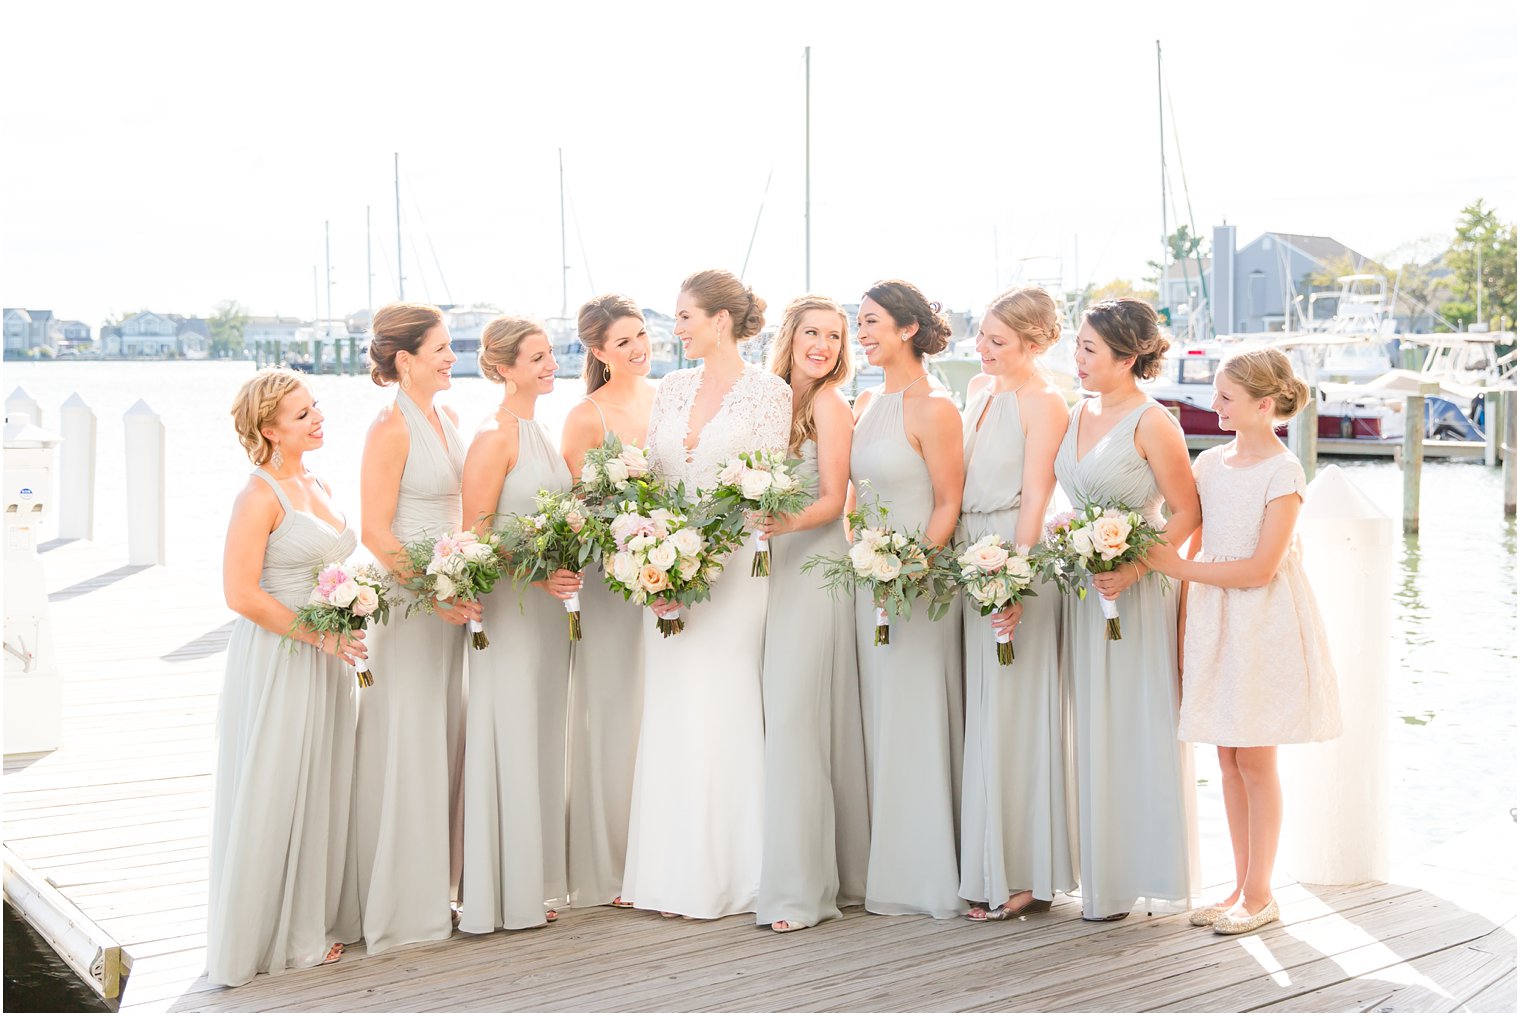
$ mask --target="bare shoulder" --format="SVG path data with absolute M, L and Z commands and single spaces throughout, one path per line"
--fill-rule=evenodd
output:
M 967 401 L 987 388 L 993 383 L 992 377 L 984 373 L 979 373 L 970 380 L 967 387 Z
M 446 414 L 455 427 L 459 426 L 459 418 L 455 408 L 443 404 L 440 408 L 442 412 Z
M 409 434 L 404 415 L 393 405 L 388 405 L 380 410 L 369 429 L 367 441 L 385 448 L 404 450 L 409 444 Z
M 245 520 L 251 524 L 258 520 L 267 521 L 272 529 L 275 519 L 283 512 L 278 497 L 267 482 L 255 475 L 250 475 L 247 481 L 234 500 L 232 517 L 235 525 L 239 520 Z
M 949 390 L 936 387 L 917 393 L 905 400 L 904 406 L 905 412 L 910 412 L 936 427 L 951 422 L 959 429 L 961 419 L 960 412 Z
M 815 398 L 813 408 L 815 420 L 822 426 L 835 427 L 847 429 L 853 427 L 853 416 L 851 406 L 841 391 L 835 386 L 819 392 Z
M 1022 415 L 1036 420 L 1048 426 L 1064 429 L 1069 419 L 1070 411 L 1065 399 L 1058 389 L 1050 381 L 1045 382 L 1020 396 L 1020 411 Z
M 877 389 L 871 388 L 859 393 L 854 402 L 852 408 L 853 414 L 857 423 L 865 408 L 870 402 Z
M 572 406 L 566 415 L 563 429 L 565 433 L 580 432 L 587 430 L 594 424 L 599 430 L 601 418 L 594 402 L 594 393 L 578 401 Z
M 1158 403 L 1151 403 L 1141 414 L 1137 426 L 1137 432 L 1143 440 L 1169 441 L 1174 439 L 1180 441 L 1184 440 L 1180 423 L 1170 410 Z

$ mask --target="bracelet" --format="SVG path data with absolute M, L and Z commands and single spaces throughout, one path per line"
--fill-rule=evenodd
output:
M 319 653 L 325 653 L 326 642 L 328 633 L 325 631 L 320 632 L 316 643 Z

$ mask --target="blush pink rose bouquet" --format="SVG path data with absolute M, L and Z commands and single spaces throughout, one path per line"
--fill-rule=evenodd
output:
M 1049 577 L 1068 592 L 1076 592 L 1080 600 L 1086 597 L 1088 580 L 1094 575 L 1114 571 L 1143 557 L 1150 547 L 1162 541 L 1162 532 L 1139 512 L 1124 505 L 1087 504 L 1079 509 L 1058 514 L 1047 522 L 1039 556 L 1044 563 Z M 1099 596 L 1099 603 L 1104 615 L 1107 641 L 1122 639 L 1118 602 Z
M 359 566 L 332 564 L 317 571 L 314 586 L 306 603 L 299 607 L 285 640 L 293 640 L 299 627 L 340 638 L 365 629 L 371 620 L 382 624 L 388 621 L 390 608 L 398 601 L 390 581 L 377 566 L 370 564 Z M 362 688 L 372 686 L 373 676 L 367 660 L 360 658 L 354 663 L 358 685 Z

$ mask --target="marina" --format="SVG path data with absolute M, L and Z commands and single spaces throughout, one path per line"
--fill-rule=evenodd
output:
M 369 958 L 356 946 L 336 965 L 257 979 L 240 989 L 211 989 L 202 977 L 213 726 L 232 615 L 222 602 L 219 558 L 226 511 L 248 472 L 224 412 L 247 363 L 83 363 L 7 366 L 7 379 L 37 400 L 45 427 L 57 427 L 59 406 L 77 392 L 101 420 L 93 539 L 60 540 L 45 530 L 41 548 L 63 689 L 63 737 L 57 751 L 6 755 L 2 792 L 8 868 L 31 870 L 119 948 L 119 1006 L 127 1011 L 438 1009 L 837 1009 L 1503 1010 L 1515 1007 L 1516 850 L 1513 673 L 1515 523 L 1501 511 L 1502 470 L 1453 458 L 1425 463 L 1422 532 L 1395 542 L 1387 690 L 1391 795 L 1388 878 L 1340 886 L 1299 883 L 1287 864 L 1278 865 L 1284 923 L 1240 940 L 1223 939 L 1187 926 L 1185 917 L 1136 915 L 1115 925 L 1080 923 L 1076 901 L 1060 896 L 1052 914 L 1000 926 L 871 916 L 855 909 L 800 936 L 771 936 L 742 917 L 696 923 L 601 908 L 569 911 L 550 929 L 453 939 Z M 165 432 L 167 548 L 160 567 L 130 564 L 125 511 L 128 483 L 121 420 L 140 398 L 161 416 Z M 312 460 L 356 525 L 358 453 L 368 420 L 392 395 L 361 377 L 314 375 L 310 382 L 329 420 L 327 445 Z M 1228 852 L 1211 748 L 1196 750 L 1204 886 L 1224 883 Z M 1404 482 L 1393 462 L 1361 458 L 1341 461 L 1345 475 L 1391 518 L 1398 515 Z M 445 400 L 459 411 L 466 434 L 493 406 L 499 390 L 479 378 L 460 378 Z M 578 396 L 580 385 L 567 379 L 540 405 L 551 433 Z

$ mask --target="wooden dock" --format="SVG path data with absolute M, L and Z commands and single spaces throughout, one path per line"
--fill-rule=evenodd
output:
M 128 568 L 114 552 L 85 542 L 49 546 L 45 554 L 61 671 L 66 675 L 64 745 L 55 752 L 4 759 L 4 843 L 113 937 L 133 959 L 122 1011 L 593 1010 L 839 1010 L 1514 1011 L 1516 1004 L 1516 836 L 1513 821 L 1460 836 L 1390 882 L 1321 888 L 1287 882 L 1278 891 L 1285 920 L 1257 935 L 1229 940 L 1189 926 L 1184 918 L 1135 916 L 1115 924 L 1084 924 L 1076 902 L 1062 897 L 1051 914 L 1002 924 L 877 917 L 853 909 L 842 919 L 798 934 L 776 935 L 741 917 L 699 923 L 607 908 L 567 912 L 548 929 L 451 940 L 368 958 L 357 945 L 336 965 L 257 979 L 240 989 L 211 989 L 203 975 L 212 731 L 231 616 L 221 601 L 215 546 L 168 568 Z

